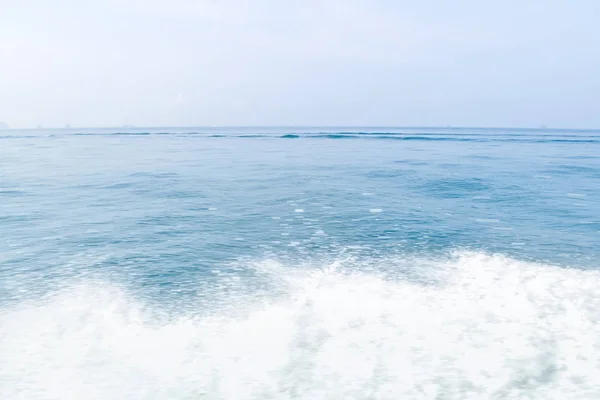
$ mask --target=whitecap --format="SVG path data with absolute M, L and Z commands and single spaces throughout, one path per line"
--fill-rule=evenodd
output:
M 450 258 L 424 259 L 400 257 L 383 260 L 346 258 L 329 263 L 303 266 L 266 261 L 254 265 L 272 291 L 269 297 L 256 297 L 233 286 L 174 315 L 164 315 L 136 296 L 111 283 L 91 282 L 66 287 L 52 296 L 0 307 L 0 397 L 4 399 L 179 399 L 204 398 L 249 400 L 258 398 L 311 400 L 319 398 L 374 399 L 384 400 L 437 398 L 452 399 L 560 399 L 579 400 L 600 398 L 600 367 L 595 356 L 600 352 L 600 271 L 568 269 L 476 253 L 456 253 Z M 393 276 L 359 269 L 374 263 L 399 272 L 411 265 L 421 278 L 413 280 L 400 273 Z M 247 287 L 249 277 L 234 279 L 223 277 L 223 284 Z

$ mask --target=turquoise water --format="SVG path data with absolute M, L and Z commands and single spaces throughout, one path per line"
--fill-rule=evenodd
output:
M 600 131 L 422 128 L 159 128 L 75 130 L 0 131 L 0 398 L 15 399 L 563 399 L 600 399 L 600 318 Z

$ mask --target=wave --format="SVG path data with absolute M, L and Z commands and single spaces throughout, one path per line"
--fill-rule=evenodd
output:
M 111 131 L 81 132 L 54 134 L 48 136 L 55 137 L 78 136 L 158 136 L 171 135 L 185 137 L 212 138 L 273 139 L 328 139 L 332 140 L 349 139 L 384 140 L 450 142 L 492 142 L 541 144 L 545 143 L 564 144 L 593 144 L 600 143 L 600 135 L 577 135 L 565 133 L 547 134 L 518 133 L 510 131 L 472 133 L 461 131 L 454 132 L 438 131 L 393 132 L 341 131 L 289 131 L 283 130 L 279 132 L 255 131 L 245 133 L 241 131 L 222 132 L 200 131 L 127 131 L 119 132 Z M 35 138 L 39 136 L 25 135 L 0 135 L 0 139 L 17 139 Z
M 595 356 L 600 349 L 600 273 L 517 261 L 509 258 L 478 253 L 458 253 L 447 259 L 389 259 L 381 269 L 364 260 L 340 260 L 321 267 L 292 266 L 267 261 L 250 265 L 255 275 L 269 283 L 262 292 L 237 275 L 215 289 L 214 293 L 178 314 L 160 313 L 148 303 L 113 284 L 88 281 L 68 286 L 51 296 L 3 308 L 0 312 L 0 397 L 16 399 L 192 399 L 290 399 L 341 398 L 364 399 L 587 399 L 600 398 L 600 365 Z

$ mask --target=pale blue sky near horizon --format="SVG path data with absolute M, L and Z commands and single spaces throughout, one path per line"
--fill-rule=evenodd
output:
M 0 120 L 15 128 L 77 126 L 120 126 L 127 123 L 142 126 L 253 125 L 356 126 L 480 126 L 600 128 L 600 51 L 596 42 L 600 41 L 600 2 L 593 0 L 457 1 L 323 0 L 109 0 L 99 1 L 77 0 L 0 0 Z

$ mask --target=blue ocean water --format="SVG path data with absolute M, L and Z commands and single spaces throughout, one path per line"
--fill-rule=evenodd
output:
M 434 128 L 126 128 L 107 129 L 0 131 L 0 399 L 595 399 L 600 397 L 600 288 L 600 131 Z

